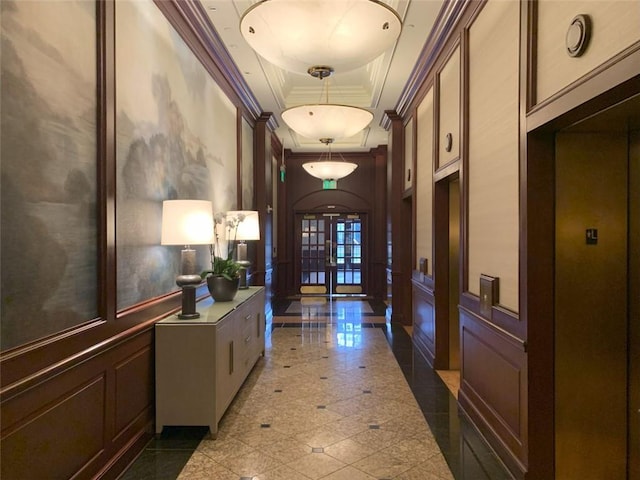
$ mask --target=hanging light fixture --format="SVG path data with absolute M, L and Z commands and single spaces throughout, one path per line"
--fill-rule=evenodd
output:
M 401 32 L 402 22 L 395 10 L 378 0 L 297 0 L 263 0 L 246 10 L 241 19 L 240 27 L 243 37 L 256 52 L 272 63 L 286 70 L 304 74 L 314 65 L 330 65 L 340 72 L 351 70 L 367 64 L 393 45 Z
M 374 117 L 370 111 L 359 107 L 329 103 L 329 87 L 326 79 L 324 89 L 326 93 L 326 104 L 307 104 L 289 108 L 282 112 L 282 119 L 290 128 L 300 135 L 310 138 L 317 139 L 327 138 L 336 139 L 350 137 L 367 127 Z M 333 73 L 333 68 L 326 66 L 314 66 L 309 70 L 311 75 L 322 80 Z
M 333 142 L 333 138 L 323 138 L 319 140 L 328 146 L 328 160 L 322 160 L 322 154 L 319 161 L 307 162 L 302 165 L 305 171 L 309 174 L 317 178 L 324 180 L 337 180 L 345 177 L 352 173 L 357 168 L 357 164 L 351 162 L 341 161 L 332 161 L 331 143 Z

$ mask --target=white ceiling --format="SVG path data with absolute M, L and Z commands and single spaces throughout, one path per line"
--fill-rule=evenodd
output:
M 387 4 L 396 10 L 403 22 L 401 34 L 396 43 L 376 59 L 365 66 L 329 77 L 329 102 L 356 106 L 368 109 L 374 113 L 374 118 L 369 127 L 352 137 L 335 141 L 333 149 L 340 151 L 365 151 L 387 143 L 388 134 L 380 125 L 385 111 L 394 109 L 432 28 L 444 0 L 385 0 Z M 244 12 L 257 1 L 249 0 L 200 0 L 219 36 L 264 112 L 273 112 L 278 127 L 276 133 L 286 148 L 301 152 L 326 149 L 318 140 L 304 138 L 291 131 L 282 120 L 280 112 L 289 107 L 310 103 L 326 103 L 323 94 L 323 82 L 310 76 L 287 72 L 265 60 L 251 49 L 240 33 L 240 20 Z

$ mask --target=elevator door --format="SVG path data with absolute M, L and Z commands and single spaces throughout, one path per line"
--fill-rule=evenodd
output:
M 588 123 L 556 135 L 555 346 L 555 424 L 556 480 L 588 479 L 637 479 L 638 440 L 637 415 L 633 410 L 637 397 L 637 347 L 633 342 L 637 324 L 637 282 L 632 276 L 638 272 L 637 239 L 637 159 L 633 159 L 632 135 L 625 131 L 593 130 Z
M 364 292 L 363 284 L 364 274 L 363 215 L 355 214 L 346 214 L 324 213 L 314 214 L 298 215 L 299 236 L 297 235 L 298 242 L 299 272 L 298 278 L 300 294 L 359 294 Z

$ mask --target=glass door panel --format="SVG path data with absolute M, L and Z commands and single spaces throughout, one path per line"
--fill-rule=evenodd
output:
M 359 215 L 332 214 L 320 214 L 298 215 L 299 234 L 298 238 L 299 248 L 299 291 L 304 294 L 363 293 L 363 268 L 365 264 L 363 260 L 363 234 L 362 221 Z
M 362 226 L 361 219 L 356 215 L 348 215 L 335 218 L 336 258 L 337 262 L 335 288 L 335 293 L 362 293 Z
M 301 221 L 301 250 L 300 289 L 301 293 L 310 293 L 323 294 L 327 293 L 326 285 L 327 281 L 326 277 L 325 258 L 325 219 L 321 217 L 317 219 L 315 215 L 304 215 Z

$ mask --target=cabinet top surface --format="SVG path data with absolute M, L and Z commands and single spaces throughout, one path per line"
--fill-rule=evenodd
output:
M 157 322 L 156 325 L 182 324 L 214 324 L 218 322 L 245 302 L 265 288 L 261 286 L 254 286 L 246 289 L 239 289 L 233 301 L 223 302 L 214 302 L 211 296 L 197 303 L 196 310 L 200 313 L 200 317 L 195 319 L 179 319 L 175 313 Z

